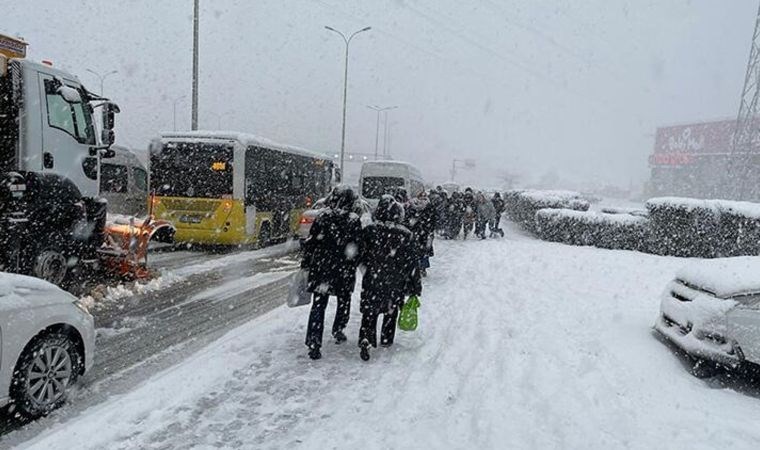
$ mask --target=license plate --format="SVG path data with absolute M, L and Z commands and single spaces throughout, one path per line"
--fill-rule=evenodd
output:
M 184 215 L 179 218 L 180 223 L 198 224 L 202 222 L 202 218 L 201 216 L 193 215 Z

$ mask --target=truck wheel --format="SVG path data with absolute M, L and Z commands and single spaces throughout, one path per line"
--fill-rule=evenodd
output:
M 46 415 L 58 407 L 65 401 L 69 388 L 77 379 L 82 362 L 82 358 L 74 342 L 64 334 L 52 333 L 40 335 L 34 338 L 24 351 L 16 365 L 10 391 L 11 397 L 16 411 L 29 418 L 35 418 Z
M 68 272 L 67 261 L 63 254 L 59 250 L 47 248 L 41 251 L 35 258 L 32 272 L 34 276 L 42 279 L 56 285 L 61 285 L 65 278 Z

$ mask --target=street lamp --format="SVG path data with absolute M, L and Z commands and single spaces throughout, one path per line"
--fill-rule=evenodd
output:
M 86 71 L 91 73 L 98 77 L 100 81 L 100 94 L 101 98 L 103 96 L 104 88 L 104 82 L 107 77 L 114 74 L 116 74 L 119 72 L 117 70 L 113 70 L 102 75 L 95 71 L 91 69 L 86 69 Z
M 173 100 L 173 131 L 177 132 L 176 113 L 176 107 L 178 102 L 186 98 L 186 95 L 181 95 L 183 96 L 178 97 Z
M 342 123 L 341 151 L 340 156 L 340 166 L 341 174 L 344 174 L 345 135 L 346 133 L 346 115 L 347 93 L 347 85 L 349 54 L 349 45 L 351 41 L 357 34 L 371 30 L 369 26 L 355 32 L 348 37 L 343 33 L 329 26 L 325 26 L 326 29 L 339 35 L 342 37 L 345 43 L 345 54 L 344 77 L 343 106 Z
M 375 160 L 378 160 L 379 134 L 380 120 L 380 112 L 386 111 L 398 108 L 398 106 L 383 107 L 366 105 L 368 108 L 373 110 L 377 112 L 376 131 L 375 154 Z M 387 121 L 387 115 L 386 118 Z
M 388 125 L 387 115 L 386 111 L 385 126 L 384 151 L 384 158 L 389 160 L 391 156 L 390 153 L 390 148 L 391 128 L 399 123 L 397 122 L 393 122 Z

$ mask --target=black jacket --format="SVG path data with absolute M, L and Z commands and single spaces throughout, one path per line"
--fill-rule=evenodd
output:
M 373 311 L 385 312 L 389 310 L 391 306 L 403 303 L 404 297 L 408 295 L 421 295 L 421 282 L 418 266 L 419 256 L 416 250 L 412 234 L 407 228 L 400 224 L 384 222 L 376 222 L 367 226 L 362 232 L 361 249 L 361 262 L 366 268 L 362 281 L 361 308 L 362 312 Z
M 311 228 L 309 236 L 304 243 L 303 252 L 302 268 L 309 269 L 308 286 L 308 291 L 333 295 L 348 295 L 354 291 L 356 272 L 360 257 L 359 253 L 361 234 L 361 225 L 360 220 L 356 214 L 336 209 L 329 209 L 317 217 Z
M 435 207 L 432 202 L 421 200 L 414 200 L 408 204 L 406 211 L 406 222 L 409 229 L 413 233 L 418 253 L 422 256 L 433 256 L 433 238 L 436 227 L 436 212 Z

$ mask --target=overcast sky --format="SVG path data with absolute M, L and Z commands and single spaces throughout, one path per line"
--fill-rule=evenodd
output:
M 201 0 L 200 127 L 222 128 L 255 133 L 285 143 L 331 153 L 339 151 L 343 72 L 343 41 L 323 28 L 326 24 L 348 32 L 372 25 L 352 42 L 349 75 L 347 151 L 374 153 L 376 117 L 365 105 L 398 105 L 390 115 L 392 156 L 418 164 L 430 182 L 446 181 L 453 159 L 475 158 L 477 169 L 459 174 L 462 181 L 496 185 L 496 176 L 503 171 L 520 172 L 526 181 L 552 171 L 564 179 L 626 185 L 648 178 L 647 158 L 653 147 L 653 132 L 658 125 L 736 116 L 757 8 L 757 0 L 363 0 Z M 51 59 L 55 65 L 75 72 L 91 91 L 100 90 L 97 78 L 84 70 L 120 71 L 105 81 L 105 94 L 121 105 L 117 141 L 128 146 L 145 149 L 152 136 L 172 128 L 172 104 L 175 97 L 188 96 L 177 104 L 179 128 L 189 128 L 192 52 L 192 0 L 67 0 L 0 0 L 1 32 L 22 36 L 29 42 L 31 59 Z

